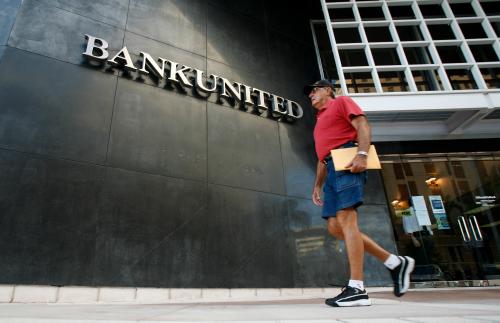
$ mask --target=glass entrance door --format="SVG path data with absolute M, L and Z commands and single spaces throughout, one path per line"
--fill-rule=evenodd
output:
M 500 279 L 500 211 L 498 199 L 500 195 L 500 161 L 492 156 L 470 156 L 456 154 L 443 156 L 434 155 L 384 156 L 382 173 L 387 196 L 390 206 L 392 221 L 399 253 L 410 255 L 416 259 L 416 267 L 411 281 L 464 280 Z

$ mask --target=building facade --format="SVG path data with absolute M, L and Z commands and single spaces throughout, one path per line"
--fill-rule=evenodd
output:
M 217 288 L 316 287 L 345 283 L 349 277 L 344 244 L 329 236 L 319 210 L 310 200 L 316 165 L 312 133 L 315 117 L 301 88 L 320 77 L 335 81 L 341 91 L 352 96 L 367 112 L 384 166 L 382 171 L 369 171 L 365 205 L 360 208 L 360 228 L 392 252 L 412 253 L 421 265 L 414 281 L 434 279 L 476 279 L 495 276 L 498 253 L 496 198 L 500 168 L 498 161 L 498 66 L 499 44 L 495 1 L 455 1 L 466 16 L 459 17 L 453 1 L 397 1 L 317 2 L 296 5 L 286 1 L 164 0 L 81 1 L 77 0 L 0 0 L 0 284 Z M 365 275 L 369 286 L 390 285 L 389 273 L 374 258 L 365 257 Z M 443 59 L 457 48 L 463 51 L 464 62 L 448 62 Z M 425 17 L 424 3 L 432 7 L 430 13 L 441 7 L 445 17 Z M 455 39 L 434 40 L 442 34 L 441 25 L 449 26 Z M 418 215 L 425 219 L 423 209 L 414 207 L 425 205 L 430 223 L 410 222 Z M 485 37 L 473 38 L 479 25 L 484 29 Z M 480 209 L 474 211 L 470 204 L 478 201 Z M 422 39 L 411 39 L 420 29 Z M 439 257 L 430 255 L 430 250 L 439 250 Z
M 340 93 L 351 95 L 365 110 L 372 126 L 373 136 L 383 160 L 382 175 L 398 252 L 414 256 L 417 264 L 412 281 L 439 281 L 491 280 L 500 278 L 500 244 L 498 198 L 500 191 L 500 163 L 499 158 L 500 54 L 499 29 L 500 1 L 456 0 L 410 1 L 321 1 L 324 19 L 311 22 L 321 76 L 335 82 Z
M 319 77 L 309 25 L 310 16 L 322 17 L 319 4 L 307 9 L 284 2 L 176 1 L 143 0 L 89 1 L 2 0 L 0 83 L 0 215 L 0 283 L 107 286 L 198 287 L 311 287 L 344 282 L 347 271 L 342 244 L 328 237 L 320 212 L 310 200 L 316 164 L 311 131 L 315 119 L 301 88 Z M 364 223 L 367 230 L 379 233 L 389 249 L 394 246 L 385 198 L 381 193 L 371 196 L 364 211 L 374 215 Z M 194 85 L 199 71 L 206 89 L 217 75 L 219 83 L 227 81 L 226 88 L 252 89 L 253 105 L 240 102 L 219 88 L 212 93 Z M 388 284 L 389 278 L 383 267 L 377 265 L 368 271 L 374 284 Z M 290 107 L 299 116 L 297 105 L 284 103 L 287 99 L 303 107 L 303 117 L 293 120 L 280 113 Z M 165 61 L 164 75 L 155 74 L 154 61 L 160 69 Z M 149 73 L 139 72 L 147 54 L 151 57 L 144 68 Z M 104 61 L 91 56 L 104 56 L 104 46 L 109 56 Z M 372 174 L 374 184 L 381 180 L 379 174 Z M 95 38 L 95 47 L 89 51 L 89 41 Z M 380 228 L 375 218 L 386 224 Z

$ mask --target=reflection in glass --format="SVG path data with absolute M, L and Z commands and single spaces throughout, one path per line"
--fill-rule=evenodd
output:
M 435 70 L 417 70 L 412 72 L 418 91 L 438 91 L 443 89 L 442 86 L 441 81 L 438 74 Z
M 424 155 L 409 157 L 392 157 L 383 159 L 382 172 L 389 207 L 399 253 L 415 257 L 417 266 L 411 277 L 412 281 L 489 279 L 494 279 L 500 276 L 500 161 L 484 156 L 474 158 L 470 156 L 429 158 Z M 420 219 L 429 218 L 430 225 L 423 225 Z M 415 204 L 415 197 L 419 197 L 424 204 Z M 429 176 L 433 177 L 431 182 Z
M 378 73 L 381 84 L 384 92 L 403 92 L 409 90 L 407 82 L 403 71 L 392 71 L 390 72 L 380 72 Z
M 453 69 L 451 70 L 446 70 L 447 75 L 454 90 L 458 90 L 477 89 L 477 86 L 469 69 Z
M 363 93 L 376 92 L 371 73 L 367 72 L 361 72 L 359 73 L 345 73 L 346 84 L 348 88 L 348 93 Z

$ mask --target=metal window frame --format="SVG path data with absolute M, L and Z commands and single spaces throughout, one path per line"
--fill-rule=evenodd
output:
M 437 70 L 442 86 L 441 92 L 455 92 L 464 90 L 454 90 L 448 77 L 446 70 L 461 68 L 469 69 L 477 86 L 477 91 L 489 90 L 480 69 L 485 67 L 484 63 L 476 62 L 468 44 L 485 43 L 491 44 L 498 58 L 496 62 L 488 62 L 488 67 L 500 67 L 500 41 L 489 21 L 495 22 L 499 21 L 499 16 L 487 16 L 481 6 L 482 0 L 389 0 L 368 1 L 329 2 L 325 0 L 320 0 L 325 21 L 311 21 L 311 28 L 321 77 L 325 78 L 314 27 L 315 24 L 325 24 L 342 92 L 348 94 L 345 73 L 360 71 L 371 72 L 374 86 L 377 94 L 385 93 L 378 74 L 382 71 L 393 70 L 403 71 L 408 85 L 408 92 L 415 94 L 427 91 L 418 91 L 412 71 L 426 69 Z M 467 62 L 460 64 L 443 64 L 436 47 L 448 44 L 458 44 Z M 413 46 L 426 46 L 432 60 L 431 64 L 409 65 L 404 52 L 404 47 Z M 368 65 L 364 66 L 343 66 L 338 50 L 353 48 L 363 49 Z M 370 48 L 395 48 L 401 65 L 376 65 Z M 335 38 L 334 27 L 356 27 L 359 31 L 361 42 L 354 44 L 338 44 Z M 399 38 L 396 25 L 409 24 L 418 26 L 424 41 L 414 42 L 402 42 Z M 364 28 L 373 26 L 387 26 L 394 41 L 384 43 L 368 41 Z M 445 41 L 433 40 L 427 26 L 442 23 L 449 24 L 455 36 L 455 40 Z M 460 23 L 473 22 L 480 23 L 487 35 L 487 39 L 469 39 L 465 37 L 460 28 Z M 415 19 L 400 20 L 391 18 L 390 6 L 410 5 L 413 11 Z M 440 4 L 446 17 L 436 19 L 424 18 L 420 10 L 419 5 Z M 477 17 L 462 17 L 456 18 L 449 4 L 463 2 L 470 3 Z M 349 8 L 353 11 L 354 21 L 344 22 L 336 22 L 331 19 L 329 9 Z M 380 7 L 384 15 L 381 20 L 363 20 L 358 9 L 362 7 Z

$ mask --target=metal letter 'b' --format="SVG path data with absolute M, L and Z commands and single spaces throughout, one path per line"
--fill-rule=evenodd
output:
M 83 54 L 85 56 L 94 59 L 102 61 L 107 59 L 109 55 L 108 51 L 106 49 L 109 47 L 108 42 L 103 39 L 98 38 L 87 34 L 85 34 L 85 38 L 88 39 L 86 50 Z M 94 51 L 100 51 L 100 55 L 94 55 Z M 95 44 L 97 40 L 101 45 Z

